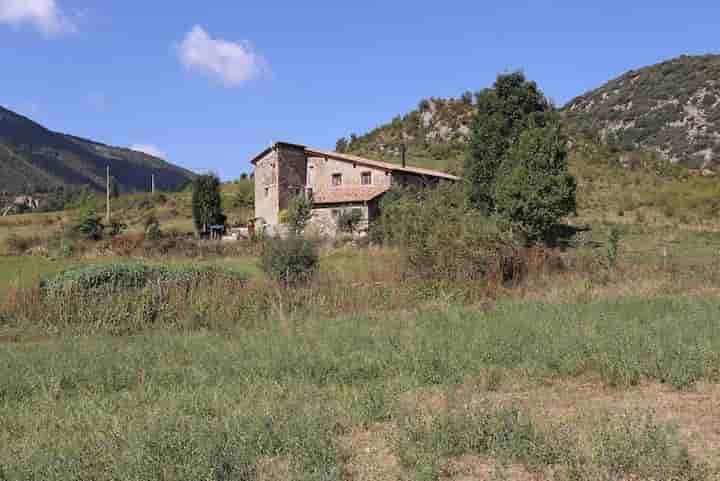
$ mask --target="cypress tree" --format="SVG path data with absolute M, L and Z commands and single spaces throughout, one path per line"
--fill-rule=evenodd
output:
M 208 235 L 210 225 L 224 225 L 227 216 L 223 215 L 220 191 L 220 181 L 216 175 L 202 175 L 196 177 L 193 181 L 192 208 L 194 224 L 197 232 L 201 235 Z

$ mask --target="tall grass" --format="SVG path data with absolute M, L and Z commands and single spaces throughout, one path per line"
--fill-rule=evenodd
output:
M 455 308 L 419 312 L 336 318 L 278 318 L 219 331 L 203 329 L 185 333 L 147 330 L 136 336 L 62 336 L 34 343 L 3 344 L 0 360 L 0 479 L 111 479 L 116 480 L 263 479 L 265 469 L 279 470 L 274 479 L 338 480 L 343 457 L 336 442 L 355 427 L 379 422 L 397 424 L 400 430 L 396 453 L 413 479 L 434 477 L 448 458 L 469 452 L 540 471 L 557 464 L 567 467 L 567 473 L 615 473 L 606 479 L 618 479 L 622 474 L 657 475 L 663 469 L 683 480 L 686 473 L 701 473 L 670 430 L 640 421 L 630 424 L 607 422 L 608 430 L 593 434 L 594 453 L 584 451 L 573 433 L 540 429 L 524 412 L 499 406 L 469 404 L 434 413 L 430 420 L 406 416 L 405 395 L 439 385 L 452 389 L 498 367 L 515 379 L 564 378 L 598 370 L 609 385 L 621 386 L 647 379 L 670 382 L 683 389 L 696 380 L 720 381 L 720 332 L 716 329 L 720 301 L 697 298 L 658 298 L 561 305 L 504 303 L 484 312 Z M 664 454 L 654 465 L 644 452 Z

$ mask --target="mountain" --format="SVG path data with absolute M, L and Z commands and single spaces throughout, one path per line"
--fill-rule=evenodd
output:
M 473 96 L 469 91 L 457 99 L 432 98 L 421 101 L 416 109 L 403 116 L 396 117 L 389 123 L 381 126 L 362 136 L 351 135 L 349 139 L 339 139 L 337 150 L 386 161 L 400 162 L 398 144 L 403 143 L 407 145 L 407 162 L 420 167 L 442 170 L 452 173 L 460 173 L 465 148 L 470 132 L 470 126 L 474 115 Z
M 631 71 L 597 89 L 574 99 L 560 110 L 572 136 L 578 134 L 601 141 L 620 151 L 655 151 L 673 162 L 693 168 L 720 168 L 720 56 L 715 55 L 684 56 L 642 69 Z M 408 162 L 421 166 L 459 173 L 462 167 L 463 152 L 467 141 L 474 112 L 472 93 L 465 93 L 458 99 L 444 99 L 432 98 L 422 101 L 416 109 L 361 136 L 353 135 L 348 139 L 339 140 L 337 149 L 386 161 L 399 162 L 399 149 L 394 145 L 405 142 L 408 147 Z
M 720 166 L 720 55 L 683 56 L 638 70 L 632 70 L 596 89 L 572 100 L 564 108 L 564 115 L 570 125 L 607 143 L 626 151 L 641 149 L 653 150 L 662 154 L 665 158 L 692 168 L 711 168 Z
M 150 155 L 124 148 L 113 147 L 92 141 L 51 131 L 27 118 L 4 108 L 0 107 L 0 191 L 12 193 L 42 191 L 58 186 L 77 186 L 86 185 L 95 190 L 104 190 L 106 166 L 110 166 L 112 175 L 117 182 L 120 190 L 125 192 L 146 191 L 150 188 L 150 175 L 155 174 L 156 188 L 160 190 L 175 190 L 190 181 L 195 174 L 187 170 Z

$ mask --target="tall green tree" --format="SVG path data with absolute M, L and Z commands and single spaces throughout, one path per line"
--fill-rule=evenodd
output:
M 516 225 L 529 241 L 539 241 L 552 242 L 557 220 L 576 211 L 576 183 L 574 177 L 568 172 L 567 155 L 567 141 L 559 123 L 553 123 L 543 127 L 531 127 L 521 133 L 517 143 L 510 147 L 504 160 L 498 171 L 494 187 L 494 200 L 496 212 Z
M 504 160 L 511 145 L 516 143 L 521 133 L 532 125 L 542 127 L 555 115 L 551 104 L 534 82 L 526 80 L 524 74 L 520 72 L 499 75 L 493 87 L 477 93 L 476 117 L 472 126 L 468 154 L 466 158 L 464 173 L 469 202 L 475 207 L 486 213 L 494 212 L 495 206 L 493 189 L 498 171 Z
M 216 175 L 202 175 L 196 177 L 193 181 L 192 208 L 194 224 L 197 232 L 203 235 L 208 234 L 210 225 L 224 225 L 227 217 L 223 214 L 220 190 L 220 181 Z

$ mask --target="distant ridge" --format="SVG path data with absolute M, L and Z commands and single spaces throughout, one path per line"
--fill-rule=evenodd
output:
M 0 107 L 0 191 L 12 193 L 44 191 L 59 186 L 87 186 L 93 190 L 105 189 L 105 169 L 108 164 L 120 190 L 125 192 L 146 191 L 150 188 L 150 178 L 153 173 L 156 177 L 156 187 L 160 190 L 177 190 L 193 178 L 192 172 L 155 157 L 125 148 L 114 147 L 78 137 L 54 132 L 33 121 L 6 108 Z

